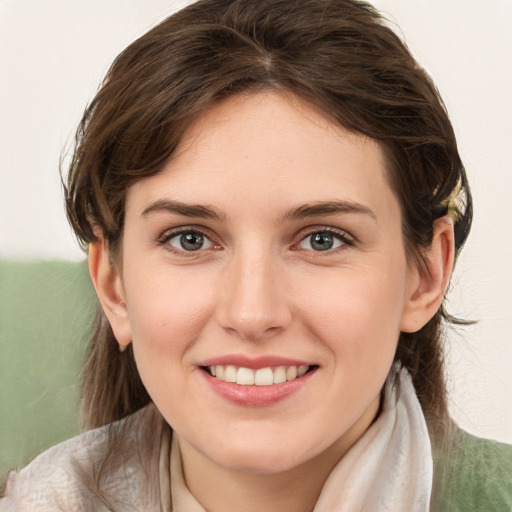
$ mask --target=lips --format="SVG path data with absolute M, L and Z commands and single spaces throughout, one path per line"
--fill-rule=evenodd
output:
M 305 361 L 276 357 L 261 357 L 255 359 L 237 355 L 215 358 L 201 363 L 202 374 L 209 386 L 216 394 L 229 401 L 238 405 L 249 406 L 266 406 L 276 403 L 300 390 L 309 380 L 319 367 L 315 364 L 309 364 Z

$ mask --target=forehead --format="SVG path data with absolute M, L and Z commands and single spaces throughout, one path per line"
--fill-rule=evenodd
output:
M 250 205 L 258 194 L 260 207 L 281 201 L 286 209 L 288 202 L 300 203 L 330 200 L 350 200 L 364 203 L 389 198 L 392 193 L 388 183 L 384 154 L 379 144 L 370 138 L 349 131 L 331 121 L 315 107 L 293 95 L 273 91 L 233 96 L 209 108 L 188 129 L 171 159 L 157 175 L 139 181 L 128 190 L 127 207 L 136 206 L 139 211 L 149 202 L 164 196 L 180 201 L 214 204 L 224 199 Z

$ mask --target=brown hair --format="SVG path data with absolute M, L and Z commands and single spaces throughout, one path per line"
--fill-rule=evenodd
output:
M 417 258 L 431 242 L 434 221 L 449 212 L 454 218 L 457 253 L 463 245 L 470 228 L 472 213 L 470 192 L 451 124 L 435 85 L 377 11 L 367 3 L 354 0 L 201 0 L 164 20 L 118 55 L 99 91 L 85 113 L 78 130 L 66 191 L 67 215 L 82 245 L 96 241 L 94 227 L 99 225 L 115 258 L 122 241 L 126 190 L 136 181 L 157 173 L 169 159 L 190 123 L 213 103 L 234 94 L 271 88 L 294 93 L 322 110 L 329 119 L 380 142 L 387 156 L 390 181 L 401 205 L 404 237 L 409 254 Z M 106 318 L 101 311 L 84 370 L 83 408 L 87 425 L 93 427 L 121 419 L 151 401 L 138 375 L 131 347 L 121 354 Z M 442 319 L 451 319 L 442 308 L 419 332 L 400 335 L 396 357 L 411 373 L 421 405 L 431 425 L 447 418 L 441 337 Z

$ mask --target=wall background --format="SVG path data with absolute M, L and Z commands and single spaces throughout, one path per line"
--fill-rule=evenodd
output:
M 453 120 L 474 195 L 475 217 L 473 232 L 458 264 L 449 298 L 449 308 L 453 314 L 480 321 L 476 326 L 449 332 L 448 351 L 452 414 L 463 427 L 476 434 L 512 442 L 512 269 L 512 211 L 511 207 L 512 179 L 512 39 L 512 0 L 375 0 L 374 4 L 384 12 L 392 23 L 396 23 L 416 57 L 435 78 Z M 114 57 L 130 42 L 172 11 L 186 4 L 186 0 L 83 0 L 77 3 L 66 0 L 0 0 L 0 258 L 32 260 L 80 260 L 84 258 L 68 228 L 63 211 L 58 165 L 62 148 L 71 144 L 74 130 L 86 105 Z

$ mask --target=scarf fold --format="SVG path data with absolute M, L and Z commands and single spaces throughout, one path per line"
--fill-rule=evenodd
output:
M 394 367 L 386 384 L 381 413 L 377 419 L 364 434 L 335 466 L 325 483 L 313 512 L 428 512 L 432 487 L 433 467 L 430 441 L 424 417 L 409 374 L 406 370 Z M 207 512 L 188 491 L 183 478 L 181 460 L 177 438 L 173 435 L 170 465 L 173 512 Z
M 379 417 L 334 468 L 325 483 L 313 512 L 374 512 L 378 511 L 407 512 L 427 512 L 429 507 L 433 473 L 433 467 L 430 441 L 424 417 L 410 377 L 406 370 L 402 369 L 399 374 L 398 385 L 395 384 L 395 371 L 390 375 L 386 386 L 382 412 Z

